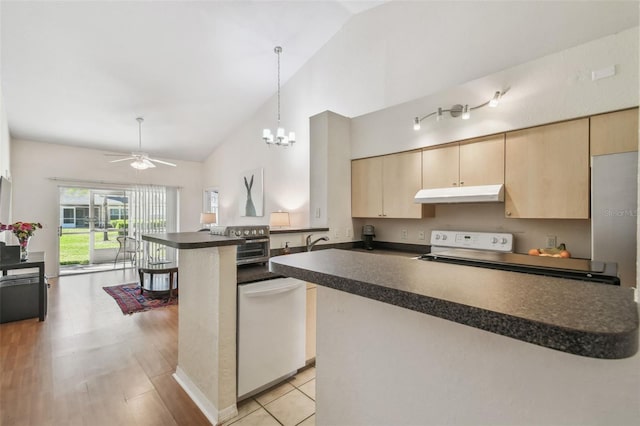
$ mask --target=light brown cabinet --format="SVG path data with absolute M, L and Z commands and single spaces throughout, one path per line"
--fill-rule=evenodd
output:
M 548 125 L 507 133 L 505 149 L 505 216 L 511 218 L 572 218 L 585 219 L 589 217 L 589 118 Z
M 455 186 L 470 186 L 499 184 L 504 183 L 504 134 L 470 140 L 441 147 L 423 150 L 422 173 L 423 178 L 422 185 L 423 189 L 440 188 Z
M 309 363 L 315 359 L 316 355 L 316 311 L 317 289 L 315 284 L 307 283 L 306 304 L 306 334 L 305 357 L 306 362 Z
M 422 180 L 421 175 L 422 169 L 421 164 L 422 160 L 420 151 L 415 151 L 356 160 L 352 160 L 352 217 L 407 218 L 420 218 L 434 215 L 434 207 L 413 203 L 414 196 L 421 188 Z
M 590 147 L 591 155 L 594 156 L 626 152 L 638 151 L 638 108 L 597 115 L 590 118 Z

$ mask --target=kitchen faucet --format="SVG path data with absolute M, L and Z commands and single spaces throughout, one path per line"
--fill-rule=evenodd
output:
M 329 238 L 326 236 L 321 237 L 317 239 L 312 242 L 311 241 L 312 234 L 309 234 L 306 239 L 306 248 L 309 253 L 319 241 L 329 241 Z

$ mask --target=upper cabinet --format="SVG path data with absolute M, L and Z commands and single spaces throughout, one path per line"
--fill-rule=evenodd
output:
M 455 186 L 471 186 L 497 184 L 504 183 L 504 134 L 475 139 L 436 148 L 427 149 L 423 151 L 422 176 L 422 185 L 423 189 L 441 188 Z
M 512 132 L 506 133 L 505 164 L 505 216 L 512 218 L 572 218 L 585 219 L 589 217 L 589 118 L 581 119 Z
M 638 151 L 638 108 L 624 110 L 590 117 L 590 143 L 591 155 L 594 156 L 634 151 Z
M 373 157 L 371 158 L 361 159 L 352 161 L 351 179 L 352 193 L 352 204 L 351 209 L 352 213 L 352 217 L 377 217 L 382 216 L 382 183 L 383 179 L 382 172 L 382 157 Z
M 417 191 L 421 189 L 421 155 L 420 151 L 415 151 L 356 160 L 352 160 L 352 217 L 408 218 L 420 218 L 434 215 L 433 207 L 414 203 L 413 199 Z

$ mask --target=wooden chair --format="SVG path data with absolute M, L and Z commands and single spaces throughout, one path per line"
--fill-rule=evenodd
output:
M 114 270 L 117 263 L 118 258 L 122 252 L 123 256 L 123 269 L 126 264 L 126 256 L 128 255 L 131 262 L 134 267 L 137 263 L 138 253 L 142 252 L 139 241 L 131 237 L 121 236 L 116 238 L 119 244 L 118 251 L 114 260 Z

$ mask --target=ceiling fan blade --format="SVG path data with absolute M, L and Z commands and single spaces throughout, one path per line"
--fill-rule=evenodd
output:
M 134 157 L 126 157 L 128 158 L 124 158 L 113 160 L 111 160 L 110 163 L 114 163 L 118 162 L 132 160 L 136 158 Z
M 153 168 L 157 166 L 151 162 L 150 159 L 146 158 L 142 158 L 141 161 L 149 167 L 147 168 Z
M 160 160 L 156 159 L 149 158 L 150 161 L 155 162 L 166 165 L 174 167 L 176 167 L 176 164 Z

